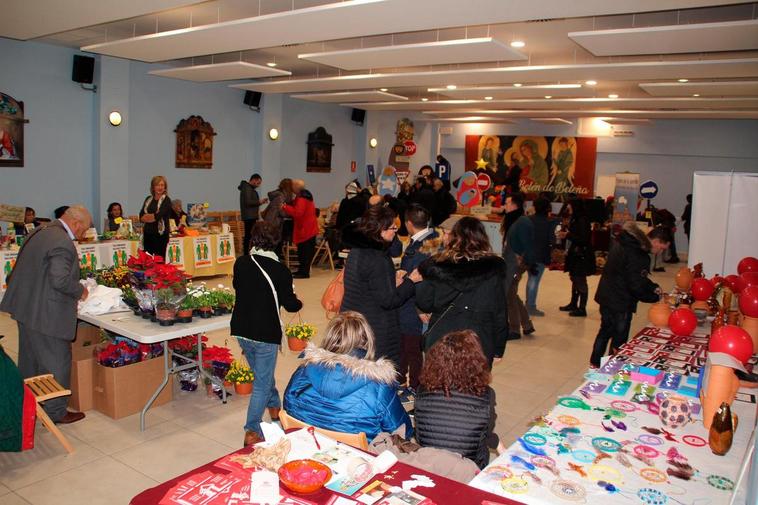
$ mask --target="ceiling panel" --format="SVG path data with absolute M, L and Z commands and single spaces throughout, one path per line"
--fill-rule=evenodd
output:
M 615 63 L 493 67 L 458 70 L 444 70 L 424 72 L 411 72 L 359 74 L 318 78 L 255 82 L 233 86 L 238 88 L 270 93 L 284 93 L 379 88 L 384 87 L 415 86 L 435 87 L 444 84 L 462 85 L 523 83 L 598 80 L 665 79 L 741 78 L 758 76 L 758 58 L 734 59 L 651 61 Z
M 562 118 L 544 117 L 546 118 L 530 118 L 531 121 L 544 124 L 568 125 L 574 124 L 573 122 Z
M 516 121 L 505 118 L 497 118 L 481 116 L 462 116 L 460 117 L 441 118 L 437 120 L 443 122 L 462 122 L 467 123 L 508 124 L 512 124 L 516 122 Z
M 596 56 L 666 54 L 749 50 L 758 49 L 758 20 L 751 20 L 713 23 L 675 25 L 577 32 L 568 33 L 569 37 Z
M 609 124 L 614 125 L 640 125 L 649 124 L 652 122 L 648 119 L 632 118 L 605 118 L 602 120 Z
M 473 109 L 458 111 L 426 111 L 422 113 L 434 117 L 459 117 L 463 114 L 493 117 L 508 117 L 521 118 L 554 117 L 558 116 L 574 118 L 581 117 L 593 117 L 659 119 L 758 119 L 758 110 L 747 111 L 743 110 L 691 110 L 669 111 L 627 110 L 606 109 L 586 110 L 549 110 L 539 111 L 517 110 L 490 110 Z
M 372 102 L 381 102 L 389 100 L 408 100 L 408 98 L 400 95 L 379 91 L 356 91 L 354 92 L 320 93 L 306 94 L 296 94 L 290 96 L 293 98 L 317 102 L 330 103 L 342 103 L 346 101 L 351 101 L 355 103 Z
M 153 70 L 148 72 L 149 74 L 164 77 L 200 82 L 208 82 L 278 76 L 288 76 L 292 74 L 287 71 L 241 61 L 231 62 Z
M 86 1 L 36 0 L 3 0 L 2 5 L 2 15 L 0 15 L 0 36 L 15 39 L 26 40 L 56 33 L 143 15 L 199 3 L 206 0 L 108 0 Z
M 319 41 L 326 37 L 332 40 L 373 35 L 437 29 L 458 26 L 501 23 L 570 17 L 590 16 L 687 8 L 743 2 L 732 0 L 619 0 L 611 2 L 604 0 L 586 0 L 582 2 L 566 2 L 562 0 L 511 0 L 507 8 L 503 8 L 502 0 L 413 0 L 349 0 L 341 2 L 174 30 L 87 46 L 83 50 L 114 56 L 152 62 L 188 57 Z
M 382 102 L 367 104 L 362 108 L 369 110 L 400 110 L 459 109 L 475 107 L 486 107 L 492 109 L 512 109 L 517 108 L 534 110 L 551 109 L 599 108 L 618 107 L 660 109 L 664 108 L 669 109 L 720 109 L 734 108 L 739 109 L 754 108 L 758 109 L 758 97 L 746 98 L 679 98 L 656 97 L 652 98 L 620 98 L 616 99 L 602 98 L 543 99 L 481 100 L 451 100 L 429 101 Z M 343 103 L 342 105 L 350 107 L 358 105 L 351 103 Z
M 557 84 L 553 85 L 528 85 L 519 87 L 507 86 L 456 87 L 453 91 L 446 88 L 430 88 L 426 91 L 455 99 L 482 99 L 486 96 L 490 96 L 494 99 L 520 98 L 541 97 L 546 95 L 550 95 L 554 97 L 587 97 L 592 96 L 595 92 L 594 88 L 590 87 L 584 87 L 580 84 Z
M 721 82 L 693 82 L 681 83 L 677 82 L 669 83 L 640 83 L 639 87 L 652 96 L 690 96 L 697 93 L 701 96 L 758 96 L 758 81 L 723 81 Z
M 451 40 L 445 41 L 395 45 L 317 53 L 299 54 L 298 58 L 347 70 L 356 70 L 374 68 L 383 68 L 441 64 L 527 60 L 527 56 L 507 44 L 489 37 Z

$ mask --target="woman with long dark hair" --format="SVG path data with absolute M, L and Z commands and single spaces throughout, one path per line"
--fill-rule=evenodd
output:
M 449 332 L 470 329 L 478 335 L 484 353 L 490 366 L 494 358 L 502 358 L 508 333 L 507 314 L 503 306 L 505 290 L 506 263 L 501 257 L 493 253 L 487 234 L 480 220 L 472 217 L 462 217 L 453 227 L 451 232 L 442 236 L 445 243 L 443 251 L 422 263 L 419 270 L 424 280 L 416 286 L 416 304 L 422 313 L 432 313 L 424 340 L 424 349 L 429 350 L 436 341 Z
M 494 390 L 490 387 L 491 375 L 488 361 L 483 352 L 477 335 L 471 329 L 449 333 L 436 342 L 427 353 L 420 380 L 420 387 L 415 403 L 416 439 L 421 446 L 430 446 L 455 452 L 475 462 L 480 469 L 489 463 L 489 449 L 499 448 L 499 437 L 493 432 L 496 419 Z
M 107 208 L 107 218 L 106 223 L 107 231 L 114 232 L 118 230 L 121 224 L 116 222 L 116 218 L 123 218 L 123 213 L 121 204 L 117 202 L 111 202 Z
M 417 272 L 406 275 L 401 270 L 396 273 L 389 252 L 389 248 L 395 237 L 398 227 L 395 223 L 395 213 L 386 206 L 372 206 L 365 212 L 357 226 L 348 226 L 343 233 L 343 241 L 351 247 L 344 269 L 344 295 L 340 311 L 355 311 L 365 315 L 375 335 L 377 357 L 386 357 L 398 366 L 401 350 L 401 338 L 399 322 L 399 309 L 414 293 L 414 282 L 421 280 Z
M 580 199 L 573 199 L 566 205 L 566 211 L 570 216 L 568 231 L 561 232 L 560 237 L 570 242 L 566 256 L 564 270 L 569 273 L 572 284 L 571 301 L 566 305 L 558 308 L 562 311 L 567 311 L 571 317 L 586 317 L 586 306 L 588 298 L 588 291 L 587 276 L 595 274 L 596 270 L 595 257 L 591 244 L 591 228 L 589 219 L 586 213 L 584 202 Z

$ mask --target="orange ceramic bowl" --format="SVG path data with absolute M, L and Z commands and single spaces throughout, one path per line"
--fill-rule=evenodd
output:
M 309 494 L 314 493 L 322 489 L 332 476 L 332 471 L 325 465 L 317 461 L 309 459 L 302 459 L 288 462 L 281 466 L 278 471 L 278 475 L 281 482 L 288 490 L 300 494 Z

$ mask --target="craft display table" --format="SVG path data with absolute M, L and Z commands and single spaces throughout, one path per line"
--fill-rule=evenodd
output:
M 251 469 L 244 469 L 240 464 L 229 461 L 234 455 L 249 454 L 253 448 L 244 448 L 140 493 L 131 500 L 131 505 L 176 505 L 188 503 L 220 504 L 229 503 L 250 503 L 243 494 L 249 493 Z M 373 476 L 366 481 L 368 485 L 377 481 L 400 487 L 404 481 L 414 480 L 417 476 L 431 480 L 434 487 L 417 487 L 412 490 L 430 499 L 438 505 L 516 505 L 522 502 L 497 496 L 403 463 L 398 461 L 385 472 Z M 373 456 L 340 444 L 317 432 L 320 448 L 316 447 L 305 430 L 296 430 L 286 434 L 293 446 L 286 461 L 305 457 L 328 461 L 319 455 L 329 455 L 328 465 L 332 468 L 336 479 L 344 480 L 345 476 L 335 471 L 334 458 L 340 457 L 340 450 L 349 451 L 357 456 L 364 455 L 369 459 Z M 294 504 L 331 504 L 341 495 L 327 488 L 311 495 L 293 495 L 281 487 L 282 496 L 290 496 L 295 500 L 280 502 Z
M 568 502 L 607 505 L 612 504 L 644 503 L 653 505 L 706 503 L 727 505 L 730 501 L 740 478 L 743 463 L 749 455 L 750 441 L 756 422 L 756 390 L 740 390 L 732 406 L 732 412 L 740 418 L 731 449 L 725 456 L 714 455 L 708 446 L 708 431 L 703 427 L 698 392 L 699 371 L 705 361 L 708 338 L 701 329 L 693 337 L 676 337 L 666 330 L 646 327 L 631 340 L 601 369 L 587 372 L 584 382 L 570 394 L 559 398 L 555 407 L 541 418 L 504 453 L 494 460 L 470 483 L 475 487 L 532 504 L 551 504 Z M 691 415 L 692 421 L 678 427 L 664 426 L 659 417 L 662 400 L 674 393 L 686 399 L 686 403 L 678 406 L 685 419 Z M 629 370 L 627 380 L 620 380 L 617 372 Z
M 231 314 L 204 319 L 194 319 L 192 323 L 177 323 L 172 326 L 165 327 L 130 313 L 122 312 L 95 316 L 80 314 L 78 318 L 97 327 L 105 329 L 143 344 L 161 343 L 163 348 L 164 377 L 162 382 L 143 408 L 140 414 L 140 430 L 145 431 L 145 418 L 147 411 L 169 381 L 169 374 L 189 369 L 197 368 L 203 376 L 221 387 L 223 403 L 226 403 L 226 392 L 221 380 L 208 374 L 202 367 L 202 356 L 201 335 L 206 332 L 230 327 Z M 182 365 L 174 366 L 171 357 L 172 352 L 168 346 L 168 341 L 189 335 L 196 335 L 198 352 L 196 360 L 178 354 L 186 363 Z

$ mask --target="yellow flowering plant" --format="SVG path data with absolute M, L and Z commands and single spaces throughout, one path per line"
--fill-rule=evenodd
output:
M 234 359 L 231 364 L 229 369 L 225 377 L 225 380 L 234 384 L 239 384 L 252 383 L 254 380 L 254 374 L 248 366 Z
M 288 324 L 285 328 L 285 335 L 289 338 L 295 338 L 306 341 L 311 340 L 316 333 L 316 327 L 312 324 L 300 322 L 296 324 Z

